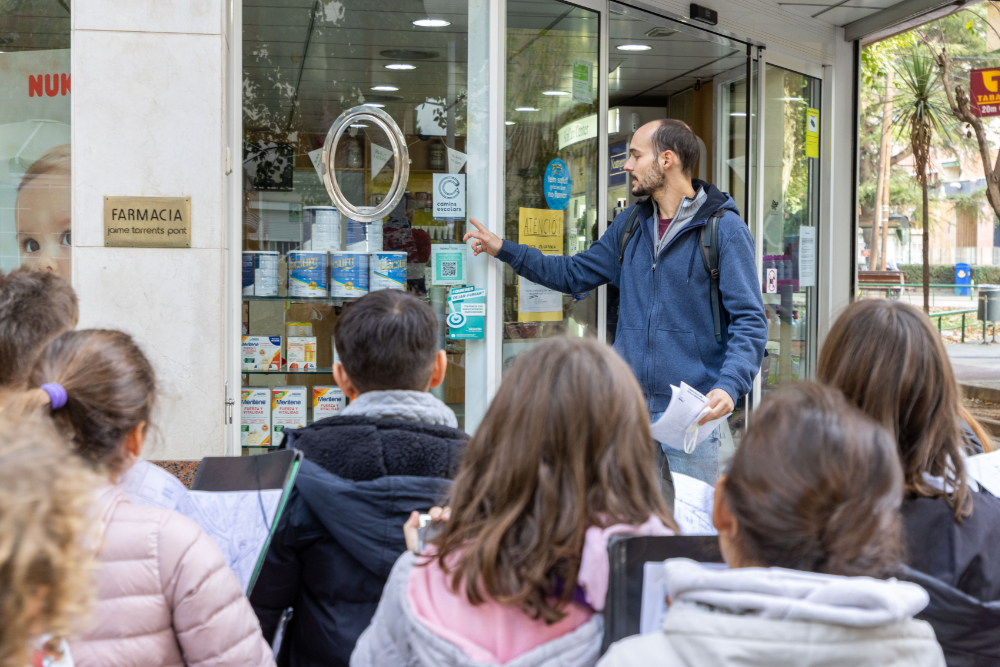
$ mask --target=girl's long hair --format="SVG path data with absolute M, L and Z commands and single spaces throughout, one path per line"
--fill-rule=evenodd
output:
M 628 367 L 610 347 L 592 340 L 562 337 L 548 340 L 523 355 L 503 383 L 465 452 L 450 494 L 451 517 L 434 543 L 438 561 L 457 593 L 462 586 L 472 605 L 490 599 L 520 608 L 531 617 L 553 623 L 564 616 L 563 608 L 573 599 L 587 527 L 623 523 L 639 525 L 655 515 L 676 531 L 676 527 L 661 498 L 648 414 L 642 392 Z
M 905 478 L 906 492 L 919 497 L 944 497 L 953 509 L 955 520 L 960 521 L 971 513 L 971 499 L 963 457 L 966 442 L 961 425 L 962 406 L 959 388 L 939 334 L 924 313 L 905 303 L 886 300 L 863 300 L 851 304 L 835 321 L 825 342 L 818 362 L 817 379 L 842 391 L 846 398 L 895 436 Z M 925 474 L 942 479 L 950 492 L 943 491 L 925 478 Z

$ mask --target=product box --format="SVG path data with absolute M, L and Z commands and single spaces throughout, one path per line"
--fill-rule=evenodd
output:
M 287 429 L 296 429 L 306 426 L 307 406 L 307 386 L 286 386 L 271 388 L 271 422 L 274 435 L 274 444 L 279 445 L 284 436 L 283 431 Z
M 293 370 L 316 369 L 316 353 L 317 339 L 313 336 L 291 336 L 287 338 L 287 349 L 286 353 L 287 367 L 289 371 Z
M 266 387 L 248 387 L 241 390 L 241 447 L 265 447 L 270 446 L 271 427 L 270 390 Z
M 313 420 L 315 421 L 338 414 L 346 407 L 346 398 L 343 392 L 336 386 L 315 386 L 313 389 Z
M 246 371 L 257 370 L 281 370 L 281 336 L 242 336 L 242 370 Z

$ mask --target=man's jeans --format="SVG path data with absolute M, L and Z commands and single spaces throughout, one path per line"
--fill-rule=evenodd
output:
M 661 472 L 661 493 L 669 508 L 673 509 L 674 497 L 673 483 L 670 475 L 671 471 L 695 478 L 714 486 L 720 473 L 719 452 L 721 443 L 720 428 L 719 426 L 705 440 L 697 444 L 696 449 L 689 455 L 682 450 L 678 450 L 658 442 L 655 449 L 657 464 Z M 652 414 L 651 421 L 655 422 L 664 413 L 660 412 Z

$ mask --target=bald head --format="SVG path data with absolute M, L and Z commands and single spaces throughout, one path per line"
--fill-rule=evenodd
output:
M 648 144 L 651 151 L 658 157 L 666 151 L 671 151 L 680 163 L 683 173 L 690 176 L 700 155 L 700 150 L 696 136 L 689 126 L 680 120 L 670 119 L 660 119 L 646 124 L 639 128 L 632 141 L 640 141 Z

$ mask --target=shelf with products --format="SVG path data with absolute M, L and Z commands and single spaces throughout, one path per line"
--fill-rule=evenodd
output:
M 242 369 L 242 374 L 247 375 L 291 375 L 300 374 L 323 375 L 331 375 L 333 371 L 332 367 L 321 367 L 302 369 L 288 369 L 286 366 L 279 370 L 267 370 L 253 369 L 255 370 Z

